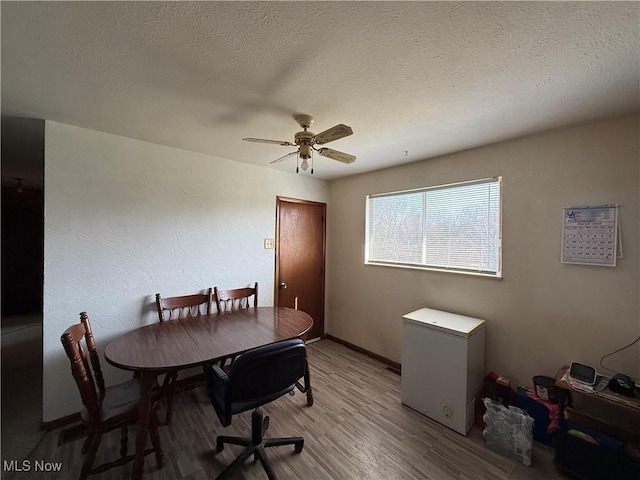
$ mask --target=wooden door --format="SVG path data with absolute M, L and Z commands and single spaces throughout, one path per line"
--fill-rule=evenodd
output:
M 277 197 L 276 240 L 275 305 L 294 308 L 304 311 L 313 317 L 314 324 L 306 339 L 321 338 L 324 334 L 324 294 L 325 272 L 325 230 L 326 204 L 289 198 Z

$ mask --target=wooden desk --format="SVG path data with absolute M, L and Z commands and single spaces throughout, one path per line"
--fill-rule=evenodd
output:
M 556 376 L 556 385 L 559 389 L 559 428 L 554 462 L 556 467 L 582 479 L 606 479 L 615 478 L 620 480 L 640 478 L 640 459 L 628 455 L 623 451 L 615 451 L 595 445 L 569 434 L 566 422 L 568 421 L 614 438 L 633 448 L 640 446 L 640 400 L 632 397 L 625 397 L 610 391 L 607 387 L 598 393 L 588 392 L 573 388 L 566 380 L 565 375 L 569 367 L 563 367 Z
M 313 319 L 305 312 L 283 307 L 257 307 L 218 314 L 206 315 L 195 318 L 166 321 L 146 326 L 127 333 L 111 341 L 106 347 L 105 358 L 111 364 L 119 368 L 139 372 L 142 391 L 136 433 L 136 459 L 134 463 L 132 479 L 141 479 L 144 467 L 144 452 L 149 426 L 151 406 L 151 391 L 158 374 L 202 365 L 224 358 L 237 355 L 251 349 L 292 338 L 303 338 L 313 325 Z M 307 370 L 305 379 L 308 406 L 314 402 Z

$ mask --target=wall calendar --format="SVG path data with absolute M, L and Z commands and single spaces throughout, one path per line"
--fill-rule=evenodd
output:
M 616 258 L 621 246 L 619 242 L 618 213 L 618 205 L 603 205 L 599 206 L 581 206 L 564 208 L 562 250 L 562 263 L 607 266 L 616 266 Z

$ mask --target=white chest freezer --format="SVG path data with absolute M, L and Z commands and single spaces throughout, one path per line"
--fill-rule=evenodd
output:
M 401 387 L 401 399 L 402 403 L 465 436 L 474 423 L 475 396 L 480 391 L 485 373 L 485 321 L 480 319 L 427 308 L 422 308 L 403 316 Z

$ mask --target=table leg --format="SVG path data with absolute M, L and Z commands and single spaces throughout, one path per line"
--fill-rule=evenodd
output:
M 157 373 L 152 371 L 142 371 L 140 375 L 141 396 L 136 427 L 135 459 L 133 467 L 132 479 L 136 480 L 140 480 L 142 477 L 144 466 L 145 449 L 151 415 L 151 392 Z
M 304 378 L 306 390 L 307 404 L 308 406 L 312 406 L 314 402 L 313 397 L 313 393 L 312 388 L 310 382 L 310 375 L 309 371 L 308 362 L 307 363 L 306 370 Z

